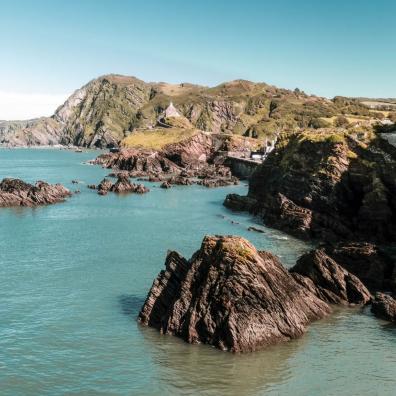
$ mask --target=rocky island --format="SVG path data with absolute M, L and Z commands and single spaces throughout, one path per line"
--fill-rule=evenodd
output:
M 71 196 L 71 192 L 63 186 L 59 184 L 52 185 L 42 181 L 38 181 L 33 185 L 18 179 L 5 178 L 0 183 L 0 207 L 35 206 L 51 204 L 62 202 L 68 197 Z
M 229 236 L 206 236 L 200 248 L 188 261 L 176 252 L 168 253 L 165 264 L 165 269 L 157 277 L 139 314 L 138 322 L 158 329 L 161 333 L 179 336 L 189 343 L 203 343 L 212 345 L 220 349 L 235 352 L 244 352 L 253 351 L 269 345 L 299 337 L 304 333 L 308 324 L 327 315 L 332 311 L 331 304 L 354 305 L 365 305 L 371 301 L 371 294 L 358 278 L 346 270 L 320 250 L 311 252 L 301 257 L 295 266 L 289 271 L 285 269 L 276 257 L 270 253 L 256 250 L 253 245 L 241 237 Z

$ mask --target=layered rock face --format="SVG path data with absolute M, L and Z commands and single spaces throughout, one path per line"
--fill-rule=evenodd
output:
M 248 197 L 228 196 L 224 204 L 230 208 L 239 209 L 244 208 L 261 216 L 266 224 L 278 228 L 302 238 L 317 238 L 323 240 L 358 240 L 383 242 L 396 241 L 396 150 L 382 139 L 373 137 L 361 143 L 351 135 L 324 131 L 316 134 L 302 133 L 280 139 L 277 146 L 267 159 L 253 174 L 250 181 Z
M 50 204 L 61 202 L 71 195 L 70 191 L 63 186 L 59 184 L 52 185 L 42 181 L 38 181 L 33 185 L 18 179 L 5 178 L 0 183 L 0 207 L 29 206 L 34 206 Z
M 165 262 L 166 269 L 160 273 L 154 282 L 139 316 L 139 321 L 143 324 L 151 326 L 166 334 L 176 335 L 191 343 L 207 343 L 221 349 L 236 352 L 253 351 L 271 344 L 292 339 L 301 336 L 310 322 L 323 317 L 331 311 L 326 303 L 296 281 L 272 254 L 265 252 L 258 252 L 249 242 L 239 237 L 217 237 L 204 237 L 201 248 L 188 261 L 176 252 L 169 253 Z
M 316 249 L 300 257 L 295 266 L 291 268 L 290 272 L 294 275 L 296 280 L 311 291 L 321 299 L 331 304 L 340 304 L 344 305 L 355 304 L 367 304 L 371 299 L 371 294 L 361 281 L 355 276 L 347 271 L 325 253 L 323 249 Z

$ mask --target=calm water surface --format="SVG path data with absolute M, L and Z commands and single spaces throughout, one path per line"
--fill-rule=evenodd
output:
M 40 208 L 0 209 L 0 395 L 306 395 L 394 395 L 396 390 L 396 328 L 373 317 L 367 309 L 339 309 L 329 318 L 313 324 L 303 338 L 256 353 L 237 355 L 221 352 L 207 346 L 191 346 L 173 337 L 161 335 L 136 323 L 136 316 L 155 277 L 162 268 L 167 249 L 175 249 L 189 257 L 198 248 L 204 234 L 233 234 L 245 236 L 259 248 L 269 250 L 280 256 L 285 265 L 290 265 L 308 246 L 279 232 L 267 229 L 265 234 L 249 232 L 246 227 L 256 224 L 250 216 L 232 214 L 221 205 L 226 194 L 233 192 L 245 193 L 246 186 L 211 189 L 195 186 L 163 190 L 151 183 L 151 193 L 141 196 L 135 195 L 119 196 L 112 194 L 102 197 L 86 188 L 86 184 L 99 182 L 108 171 L 95 166 L 83 165 L 84 161 L 95 156 L 96 152 L 78 153 L 65 151 L 20 149 L 16 150 L 0 150 L 0 177 L 18 177 L 28 181 L 43 180 L 62 183 L 81 192 L 64 203 Z M 80 179 L 82 184 L 72 186 L 71 179 Z

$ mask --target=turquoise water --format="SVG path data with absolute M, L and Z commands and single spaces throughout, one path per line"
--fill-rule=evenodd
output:
M 251 354 L 237 355 L 221 352 L 207 346 L 189 345 L 173 337 L 160 335 L 155 331 L 138 325 L 135 319 L 154 278 L 162 268 L 167 249 L 176 249 L 188 257 L 198 248 L 204 234 L 235 234 L 245 236 L 258 247 L 278 254 L 286 265 L 290 265 L 308 246 L 279 232 L 267 229 L 265 234 L 249 232 L 246 227 L 256 224 L 249 216 L 232 214 L 221 205 L 226 194 L 232 192 L 245 193 L 246 185 L 214 189 L 192 186 L 163 190 L 150 183 L 151 192 L 147 194 L 119 196 L 112 194 L 103 197 L 86 188 L 86 184 L 97 183 L 109 172 L 95 166 L 84 165 L 83 161 L 94 157 L 97 152 L 77 153 L 68 151 L 19 149 L 15 150 L 0 150 L 0 177 L 18 177 L 28 181 L 43 180 L 62 183 L 81 192 L 64 203 L 40 208 L 0 209 L 0 395 L 214 395 L 394 395 L 396 387 L 396 328 L 373 317 L 367 309 L 339 309 L 329 318 L 313 324 L 305 336 L 300 339 Z M 72 185 L 71 179 L 80 179 L 84 184 Z

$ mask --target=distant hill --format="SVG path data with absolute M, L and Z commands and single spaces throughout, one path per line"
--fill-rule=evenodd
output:
M 158 119 L 171 101 L 185 122 L 169 125 L 172 141 L 177 140 L 179 130 L 181 137 L 189 135 L 195 130 L 219 133 L 229 133 L 254 137 L 272 136 L 279 131 L 293 131 L 300 128 L 320 128 L 337 126 L 364 125 L 368 126 L 387 115 L 371 110 L 363 99 L 336 97 L 332 100 L 307 94 L 297 89 L 293 91 L 279 88 L 263 83 L 255 83 L 243 80 L 237 80 L 221 84 L 215 87 L 207 87 L 190 84 L 147 83 L 134 77 L 115 75 L 106 75 L 93 80 L 74 92 L 63 105 L 58 108 L 53 116 L 26 121 L 0 121 L 0 144 L 12 146 L 35 145 L 54 145 L 58 144 L 100 148 L 134 144 L 133 133 L 140 137 L 146 133 L 150 135 L 151 140 L 158 125 Z M 167 132 L 161 129 L 162 136 Z

